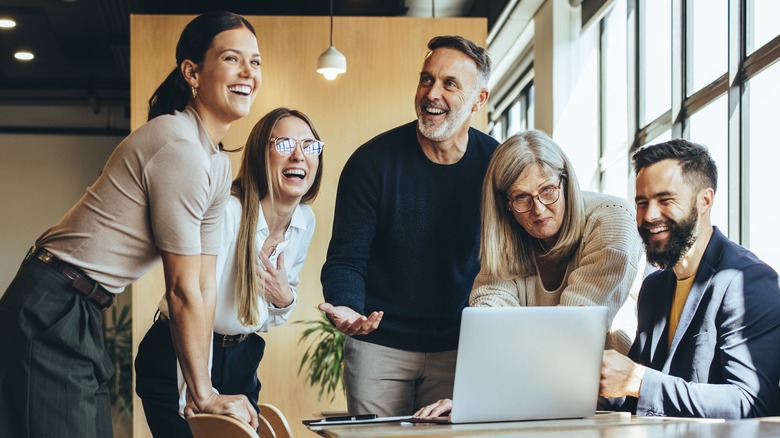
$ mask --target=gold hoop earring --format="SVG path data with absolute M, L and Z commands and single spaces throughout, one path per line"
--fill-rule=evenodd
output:
M 193 86 L 191 89 L 192 97 L 195 98 L 197 97 L 198 92 L 197 88 Z

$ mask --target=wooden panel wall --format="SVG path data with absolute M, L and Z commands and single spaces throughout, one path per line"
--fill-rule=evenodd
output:
M 290 320 L 304 320 L 318 318 L 316 305 L 323 300 L 319 276 L 330 239 L 337 182 L 344 163 L 357 147 L 377 134 L 415 118 L 413 101 L 418 77 L 429 39 L 435 35 L 460 34 L 484 46 L 486 38 L 486 19 L 476 18 L 338 17 L 334 19 L 333 43 L 348 59 L 348 72 L 329 82 L 315 72 L 317 57 L 328 47 L 329 17 L 264 17 L 248 17 L 256 29 L 262 57 L 262 85 L 250 115 L 235 123 L 223 143 L 228 150 L 241 146 L 252 127 L 266 112 L 280 105 L 301 110 L 313 120 L 326 144 L 323 156 L 324 172 L 320 193 L 313 206 L 317 221 L 317 229 L 301 276 L 299 303 Z M 299 437 L 308 435 L 298 420 L 323 410 L 346 409 L 344 398 L 339 396 L 333 403 L 317 400 L 317 395 L 296 372 L 305 347 L 296 344 L 303 327 L 287 323 L 263 335 L 268 345 L 259 372 L 262 384 L 261 401 L 274 404 L 283 411 Z M 131 20 L 131 127 L 136 128 L 145 122 L 149 96 L 175 65 L 175 45 L 182 29 L 192 17 L 188 16 L 135 16 Z M 151 324 L 156 306 L 164 291 L 162 270 L 158 268 L 133 285 L 133 352 Z M 150 437 L 137 396 L 134 402 L 134 437 Z M 483 110 L 474 120 L 474 127 L 485 129 L 487 117 Z M 234 173 L 241 156 L 232 154 Z

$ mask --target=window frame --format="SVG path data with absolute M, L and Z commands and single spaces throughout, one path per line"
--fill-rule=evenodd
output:
M 628 41 L 629 55 L 629 78 L 633 78 L 634 98 L 629 104 L 630 120 L 629 132 L 635 133 L 628 152 L 631 156 L 636 150 L 671 129 L 673 137 L 690 139 L 689 118 L 721 96 L 728 95 L 728 119 L 728 189 L 723 191 L 727 195 L 728 211 L 728 234 L 731 239 L 748 246 L 750 241 L 748 222 L 749 217 L 748 156 L 750 145 L 748 128 L 749 116 L 749 95 L 745 92 L 747 82 L 780 59 L 780 34 L 751 53 L 747 55 L 748 22 L 748 3 L 754 0 L 728 0 L 728 71 L 686 98 L 686 90 L 689 58 L 686 48 L 689 43 L 687 31 L 689 0 L 670 0 L 672 5 L 672 45 L 671 49 L 672 65 L 672 106 L 665 113 L 643 125 L 640 124 L 645 98 L 645 86 L 640 65 L 646 32 L 641 27 L 641 18 L 646 0 L 627 0 L 628 14 L 629 39 L 633 34 L 633 41 Z

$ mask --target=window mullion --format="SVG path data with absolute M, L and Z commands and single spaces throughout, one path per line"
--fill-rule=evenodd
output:
M 606 130 L 607 130 L 605 113 L 606 109 L 606 103 L 607 83 L 606 79 L 607 63 L 605 52 L 606 43 L 605 17 L 599 21 L 598 54 L 599 63 L 598 70 L 599 91 L 598 114 L 599 127 L 598 134 L 598 152 L 599 156 L 598 167 L 598 186 L 600 193 L 606 190 L 604 177 L 605 167 L 603 163 L 606 147 Z
M 684 0 L 672 0 L 671 52 L 672 56 L 671 63 L 671 72 L 672 76 L 671 85 L 672 89 L 671 104 L 671 114 L 673 123 L 672 128 L 672 137 L 683 137 L 683 130 L 685 122 L 682 111 L 684 98 L 685 86 L 684 82 L 685 80 L 685 29 Z
M 630 21 L 633 25 L 635 43 L 633 56 L 635 72 L 633 76 L 636 80 L 635 87 L 636 99 L 634 107 L 636 112 L 635 117 L 635 125 L 630 132 L 636 132 L 637 134 L 642 122 L 646 119 L 645 108 L 647 84 L 647 79 L 645 76 L 645 64 L 647 63 L 646 38 L 647 30 L 641 23 L 641 17 L 646 14 L 646 0 L 629 0 L 633 5 L 633 9 L 634 19 Z M 643 144 L 635 141 L 634 148 L 640 147 Z
M 744 245 L 749 245 L 749 230 L 741 224 L 748 224 L 749 204 L 748 205 L 749 179 L 741 176 L 749 173 L 742 167 L 748 165 L 747 129 L 743 129 L 749 116 L 745 110 L 750 107 L 741 98 L 748 95 L 744 93 L 744 83 L 741 71 L 745 55 L 746 29 L 745 22 L 745 2 L 750 0 L 729 0 L 728 75 L 728 169 L 729 174 L 727 195 L 728 209 L 728 225 L 730 238 Z M 743 110 L 745 115 L 743 125 Z

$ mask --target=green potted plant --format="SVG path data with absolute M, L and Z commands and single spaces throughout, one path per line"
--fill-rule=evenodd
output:
M 332 325 L 324 312 L 321 312 L 320 319 L 303 321 L 297 321 L 296 323 L 308 326 L 301 335 L 298 342 L 300 344 L 311 338 L 313 340 L 306 350 L 301 360 L 298 372 L 299 376 L 306 369 L 306 379 L 311 386 L 319 389 L 318 400 L 326 393 L 333 402 L 338 389 L 343 393 L 345 389 L 343 373 L 344 368 L 343 359 L 344 342 L 347 337 Z
M 103 329 L 104 335 L 104 344 L 115 368 L 115 373 L 109 383 L 109 387 L 115 436 L 119 437 L 131 435 L 132 408 L 132 319 L 129 306 L 118 306 L 114 305 L 106 316 Z

